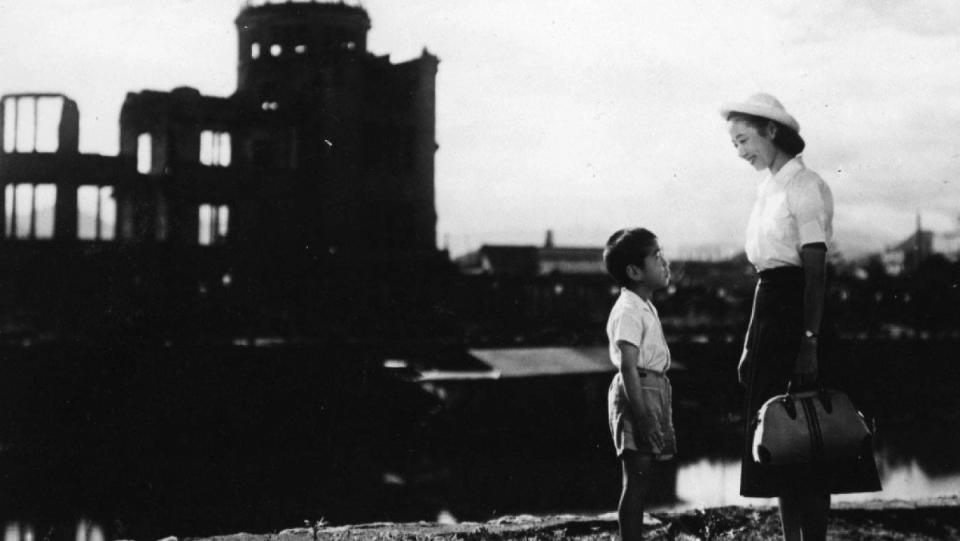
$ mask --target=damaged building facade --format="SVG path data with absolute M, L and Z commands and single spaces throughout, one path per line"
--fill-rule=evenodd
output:
M 238 85 L 231 97 L 204 96 L 191 87 L 127 93 L 120 115 L 120 152 L 114 157 L 78 153 L 79 110 L 66 95 L 33 93 L 2 96 L 0 175 L 4 223 L 0 277 L 0 328 L 8 334 L 119 332 L 181 335 L 192 333 L 232 336 L 405 336 L 438 333 L 438 300 L 453 271 L 447 256 L 436 248 L 436 213 L 434 201 L 435 87 L 438 59 L 424 50 L 420 57 L 397 64 L 367 51 L 366 37 L 371 24 L 365 9 L 344 3 L 306 2 L 247 3 L 235 20 L 238 36 Z

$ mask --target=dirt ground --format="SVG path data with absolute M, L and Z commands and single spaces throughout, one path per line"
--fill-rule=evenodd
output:
M 345 540 L 368 541 L 395 540 L 550 540 L 567 539 L 589 541 L 618 539 L 615 513 L 594 516 L 572 515 L 537 516 L 528 515 L 508 516 L 483 523 L 467 522 L 457 524 L 419 523 L 378 523 L 342 526 L 330 526 L 320 523 L 269 534 L 239 534 L 206 538 L 210 541 L 324 541 Z M 828 540 L 939 540 L 960 539 L 960 496 L 920 502 L 894 501 L 835 506 L 831 514 Z M 779 521 L 775 508 L 721 507 L 674 513 L 653 513 L 645 517 L 648 529 L 647 537 L 652 540 L 779 540 Z

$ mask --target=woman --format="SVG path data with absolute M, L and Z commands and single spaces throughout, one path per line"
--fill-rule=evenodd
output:
M 799 134 L 799 124 L 772 95 L 756 94 L 744 102 L 727 104 L 721 110 L 735 148 L 757 171 L 770 171 L 758 186 L 757 197 L 748 224 L 745 249 L 748 258 L 757 269 L 759 276 L 749 328 L 738 368 L 739 381 L 746 387 L 745 431 L 741 476 L 741 495 L 748 497 L 778 497 L 784 540 L 825 540 L 831 493 L 861 492 L 881 490 L 873 458 L 826 465 L 780 466 L 759 465 L 752 459 L 752 421 L 761 405 L 773 396 L 785 392 L 790 381 L 799 386 L 816 383 L 821 368 L 817 351 L 824 314 L 827 248 L 832 236 L 833 199 L 829 188 L 818 174 L 806 168 L 799 156 L 806 145 Z

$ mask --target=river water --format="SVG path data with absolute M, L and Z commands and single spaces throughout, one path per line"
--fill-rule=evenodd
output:
M 889 341 L 868 343 L 848 342 L 837 349 L 838 355 L 847 361 L 847 369 L 834 382 L 849 392 L 870 420 L 874 430 L 875 457 L 880 473 L 883 488 L 882 492 L 836 495 L 832 499 L 836 502 L 860 502 L 870 500 L 917 500 L 960 495 L 960 434 L 960 394 L 954 390 L 960 387 L 960 359 L 957 342 L 914 342 Z M 741 497 L 738 492 L 740 468 L 739 460 L 726 453 L 707 452 L 683 461 L 678 467 L 676 477 L 676 501 L 666 504 L 666 508 L 684 509 L 694 507 L 732 505 L 769 505 L 776 501 Z M 721 445 L 715 434 L 708 448 Z
M 507 514 L 611 511 L 616 508 L 621 474 L 606 429 L 605 390 L 610 376 L 489 382 L 465 382 L 445 389 L 430 401 L 408 384 L 395 385 L 361 368 L 344 375 L 338 368 L 317 368 L 315 352 L 286 352 L 264 360 L 261 355 L 227 355 L 214 363 L 206 352 L 202 363 L 186 354 L 158 355 L 148 363 L 100 362 L 98 371 L 63 369 L 63 351 L 7 362 L 17 382 L 5 378 L 0 389 L 4 402 L 3 428 L 18 437 L 0 441 L 0 492 L 4 541 L 32 541 L 42 538 L 80 541 L 274 531 L 321 519 L 334 523 L 425 520 L 485 520 Z M 834 500 L 919 499 L 960 494 L 960 365 L 956 343 L 888 342 L 845 344 L 838 354 L 847 359 L 835 378 L 876 426 L 875 444 L 884 490 L 877 493 L 835 496 Z M 671 346 L 684 368 L 673 373 L 680 454 L 658 470 L 652 509 L 681 509 L 728 505 L 767 505 L 772 501 L 738 497 L 739 388 L 731 371 L 732 345 L 701 344 Z
M 676 510 L 733 505 L 772 505 L 776 503 L 776 499 L 746 498 L 739 495 L 740 462 L 736 460 L 713 460 L 704 458 L 694 463 L 681 466 L 677 473 L 677 502 L 657 507 L 666 510 Z M 949 496 L 960 496 L 960 472 L 937 474 L 926 471 L 915 459 L 908 463 L 890 464 L 881 453 L 877 456 L 883 487 L 882 492 L 835 495 L 831 498 L 833 502 L 861 502 L 873 500 L 921 500 Z
M 467 520 L 483 520 L 499 514 L 610 511 L 616 507 L 620 481 L 619 466 L 608 441 L 603 396 L 608 378 L 584 386 L 588 407 L 578 401 L 575 383 L 517 384 L 512 392 L 506 384 L 450 402 L 481 404 L 471 409 L 460 409 L 454 427 L 444 428 L 469 449 L 445 448 L 436 460 L 447 473 L 448 487 L 427 486 L 423 490 L 440 493 L 446 515 Z M 960 495 L 960 403 L 960 359 L 955 342 L 884 342 L 850 342 L 837 345 L 828 385 L 846 390 L 874 427 L 875 456 L 884 489 L 880 492 L 834 496 L 834 502 L 930 498 Z M 739 497 L 739 444 L 741 440 L 742 398 L 733 367 L 738 353 L 734 344 L 673 344 L 674 357 L 686 368 L 673 372 L 676 424 L 680 450 L 676 460 L 663 464 L 657 476 L 653 508 L 664 510 L 730 505 L 770 505 L 774 500 Z M 472 419 L 475 432 L 456 428 Z

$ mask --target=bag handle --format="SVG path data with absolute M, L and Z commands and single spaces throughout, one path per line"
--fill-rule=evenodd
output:
M 794 382 L 792 379 L 787 383 L 787 387 L 786 394 L 792 395 L 801 392 L 812 391 L 816 391 L 821 393 L 826 392 L 824 387 L 822 383 L 818 380 L 813 383 L 801 386 L 797 385 L 798 389 L 794 390 Z
M 809 389 L 817 392 L 818 397 L 825 412 L 829 414 L 833 412 L 832 401 L 830 395 L 819 380 L 809 386 Z M 787 391 L 784 400 L 784 405 L 792 420 L 796 418 L 796 411 L 793 402 L 795 392 L 804 392 L 800 390 L 794 391 L 792 378 L 787 385 Z

